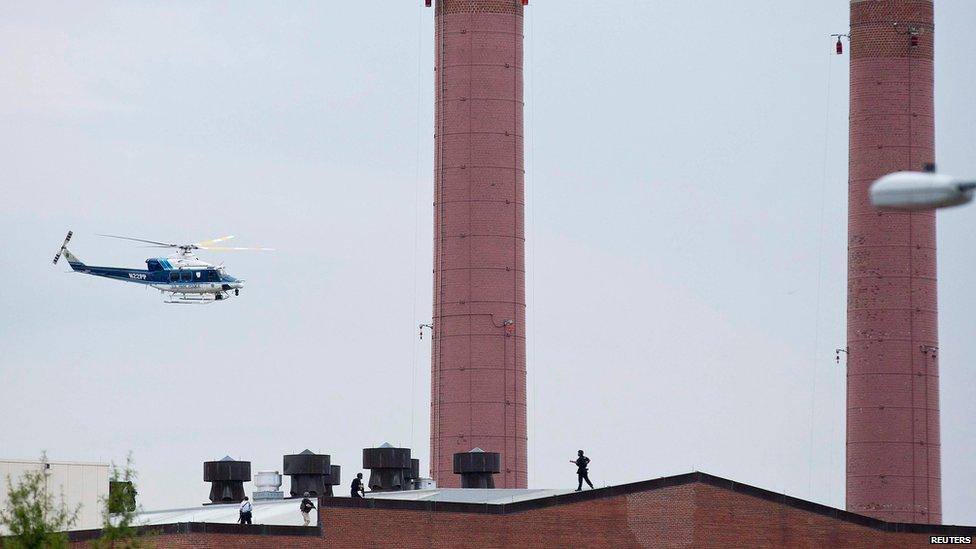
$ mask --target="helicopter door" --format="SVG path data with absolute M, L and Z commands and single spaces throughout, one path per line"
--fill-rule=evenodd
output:
M 179 280 L 179 272 L 175 271 L 170 271 L 169 274 L 169 282 L 171 283 L 178 282 Z
M 180 278 L 182 282 L 188 282 L 192 281 L 192 273 L 188 271 L 182 271 L 180 274 Z

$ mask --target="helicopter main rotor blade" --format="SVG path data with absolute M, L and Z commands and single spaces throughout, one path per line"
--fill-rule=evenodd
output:
M 204 250 L 215 251 L 274 251 L 274 248 L 254 247 L 212 247 L 200 246 L 199 248 Z
M 233 235 L 229 235 L 227 236 L 219 237 L 214 239 L 201 241 L 192 244 L 199 247 L 204 247 L 231 239 L 236 237 Z
M 185 254 L 197 249 L 219 251 L 274 251 L 270 248 L 256 247 L 235 247 L 211 246 L 211 244 L 219 243 L 234 238 L 234 235 L 230 235 L 202 241 L 190 244 L 180 244 L 168 243 L 137 238 L 114 235 L 98 234 L 100 236 L 127 240 L 149 244 L 144 247 L 171 248 L 176 248 L 181 250 Z
M 113 235 L 102 234 L 98 234 L 98 236 L 114 238 L 140 242 L 156 245 L 162 247 L 166 247 L 177 248 L 181 246 L 177 244 L 167 243 L 142 239 L 129 237 Z

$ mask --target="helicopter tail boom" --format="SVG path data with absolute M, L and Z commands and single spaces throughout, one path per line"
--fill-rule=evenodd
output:
M 69 251 L 65 246 L 62 249 L 65 258 L 68 262 L 71 267 L 73 271 L 85 270 L 87 266 L 76 256 Z

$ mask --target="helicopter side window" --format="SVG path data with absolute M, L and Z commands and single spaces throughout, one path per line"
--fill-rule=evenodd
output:
M 207 281 L 214 282 L 219 282 L 220 280 L 219 273 L 215 270 L 208 270 L 207 273 Z
M 169 276 L 169 281 L 172 282 L 177 282 L 179 279 L 179 273 L 175 271 L 170 271 Z
M 189 282 L 192 280 L 192 276 L 191 272 L 187 271 L 182 271 L 180 274 L 181 281 L 184 282 Z

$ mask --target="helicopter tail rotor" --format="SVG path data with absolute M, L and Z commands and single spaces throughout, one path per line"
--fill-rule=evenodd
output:
M 70 240 L 72 236 L 73 232 L 69 230 L 66 237 L 63 242 L 62 246 L 60 247 L 53 260 L 53 264 L 57 265 L 57 264 L 63 253 L 66 249 L 67 244 Z
M 72 270 L 86 272 L 87 266 L 77 257 L 70 252 L 67 247 L 68 242 L 72 239 L 73 232 L 69 231 L 66 237 L 53 260 L 53 264 L 57 265 L 62 255 L 67 260 Z

